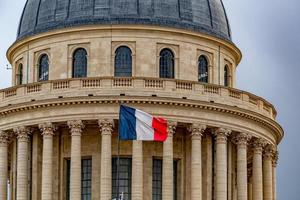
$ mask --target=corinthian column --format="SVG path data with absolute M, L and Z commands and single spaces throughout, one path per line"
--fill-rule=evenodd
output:
M 273 168 L 273 200 L 277 200 L 277 178 L 276 180 L 277 175 L 276 171 L 278 159 L 279 154 L 277 150 L 274 155 L 272 164 Z
M 43 139 L 43 150 L 42 171 L 42 200 L 52 200 L 52 186 L 53 186 L 52 182 L 53 178 L 52 179 L 53 159 L 53 137 L 55 129 L 54 125 L 50 123 L 43 123 L 45 124 L 40 124 L 39 127 L 42 133 Z
M 267 145 L 264 152 L 263 159 L 263 186 L 264 190 L 263 192 L 264 196 L 264 200 L 273 200 L 273 187 L 272 185 L 273 179 L 272 175 L 273 171 L 272 162 L 275 151 L 273 145 Z
M 175 129 L 177 124 L 174 122 L 169 122 L 168 125 L 168 137 L 164 143 L 163 146 L 163 170 L 162 179 L 163 177 L 162 184 L 162 189 L 163 195 L 162 193 L 163 200 L 173 200 L 173 182 L 173 177 L 174 173 L 173 168 L 173 136 L 175 133 Z
M 262 151 L 265 144 L 264 140 L 260 139 L 255 139 L 253 145 L 253 172 L 252 176 L 253 184 L 252 188 L 253 192 L 253 196 L 252 196 L 254 200 L 263 200 L 263 186 L 262 159 Z
M 7 198 L 7 188 L 8 170 L 8 136 L 6 132 L 0 131 L 0 199 L 6 200 Z
M 216 200 L 227 200 L 227 137 L 230 135 L 231 131 L 226 129 L 220 128 L 215 131 L 216 152 Z
M 201 200 L 202 198 L 202 158 L 201 153 L 202 155 L 201 149 L 201 145 L 202 135 L 204 132 L 206 128 L 206 126 L 201 124 L 194 124 L 189 127 L 189 131 L 191 132 L 192 147 L 191 154 L 191 200 Z
M 18 148 L 17 149 L 17 200 L 27 200 L 28 198 L 28 155 L 29 151 L 28 146 L 30 130 L 28 128 L 24 127 L 20 127 L 14 130 L 14 131 L 17 135 Z
M 143 142 L 141 141 L 133 141 L 132 152 L 132 196 L 132 200 L 139 200 L 143 199 Z
M 249 139 L 248 135 L 244 133 L 239 133 L 234 139 L 235 144 L 236 142 L 237 148 L 237 186 L 238 200 L 247 200 L 248 193 L 247 190 L 248 185 L 247 178 L 248 173 L 247 170 L 247 143 Z
M 70 184 L 70 199 L 73 200 L 81 200 L 81 138 L 82 130 L 84 126 L 81 120 L 76 120 L 72 121 L 68 121 L 68 125 L 70 129 L 71 137 L 71 155 Z
M 112 141 L 111 137 L 114 125 L 113 120 L 105 119 L 101 119 L 98 121 L 102 138 L 101 141 L 101 170 L 100 174 L 101 178 L 100 185 L 100 200 L 107 200 L 111 199 L 112 193 L 112 158 L 111 141 Z

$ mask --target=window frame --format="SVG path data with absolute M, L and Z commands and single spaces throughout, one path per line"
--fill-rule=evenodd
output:
M 72 66 L 71 74 L 72 78 L 86 78 L 88 75 L 88 51 L 83 47 L 76 47 L 72 53 L 72 63 L 71 68 Z M 81 51 L 82 49 L 84 53 L 85 51 L 85 54 L 82 58 L 85 56 L 85 63 L 81 61 L 84 65 L 82 67 L 78 62 L 78 66 L 75 66 L 76 59 L 75 56 L 77 52 Z M 75 75 L 75 67 L 78 68 L 78 76 L 77 73 Z M 79 71 L 82 74 L 80 75 L 79 76 Z
M 201 54 L 198 58 L 198 82 L 203 83 L 209 83 L 210 76 L 209 71 L 209 59 L 206 57 L 208 56 L 206 56 L 202 54 L 202 56 Z M 200 77 L 202 69 L 200 69 L 204 66 L 201 66 L 201 58 L 203 58 L 206 62 L 206 77 Z M 201 78 L 204 79 L 206 80 L 201 80 Z
M 125 45 L 121 45 L 117 47 L 114 53 L 114 77 L 121 77 L 119 78 L 126 77 L 132 77 L 133 75 L 133 52 L 131 48 L 129 46 Z M 118 52 L 122 50 L 122 49 L 125 49 L 129 51 L 127 53 L 129 52 L 130 54 L 129 58 L 130 56 L 129 62 L 127 59 L 125 62 L 121 60 L 121 61 L 116 60 L 121 58 L 119 58 L 118 59 L 119 54 L 124 53 L 122 52 Z M 121 66 L 120 69 L 117 65 L 119 64 L 124 65 L 129 65 L 125 67 L 122 68 Z M 125 71 L 121 72 L 118 71 L 123 69 Z M 128 72 L 126 72 L 126 68 L 126 67 L 128 68 Z M 123 75 L 121 74 L 125 74 L 128 73 L 127 75 Z M 118 73 L 120 74 L 117 74 Z
M 171 79 L 175 79 L 176 61 L 175 55 L 174 51 L 170 48 L 168 47 L 164 47 L 166 48 L 162 48 L 159 53 L 159 78 Z M 171 59 L 169 60 L 163 61 L 163 55 L 161 55 L 165 52 L 167 52 L 171 54 Z M 168 65 L 170 65 L 169 61 L 170 63 L 171 61 L 171 66 Z M 167 68 L 168 69 L 163 69 L 163 68 Z M 166 59 L 168 59 L 167 57 Z M 171 71 L 170 69 L 171 67 Z M 165 63 L 162 63 L 163 62 Z M 164 65 L 166 66 L 163 66 Z M 169 71 L 171 72 L 168 72 Z
M 38 82 L 48 81 L 49 79 L 50 60 L 50 58 L 48 54 L 43 52 L 39 55 L 38 59 L 37 68 L 37 78 Z M 42 66 L 42 60 L 45 56 L 47 63 L 47 65 L 46 66 Z
M 16 85 L 22 85 L 23 83 L 23 69 L 24 71 L 23 62 L 22 64 L 21 62 L 17 64 L 16 74 L 15 81 Z

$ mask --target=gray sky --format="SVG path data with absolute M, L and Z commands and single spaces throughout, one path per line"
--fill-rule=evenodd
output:
M 300 0 L 224 0 L 233 35 L 233 40 L 243 53 L 243 58 L 241 63 L 238 67 L 237 82 L 238 88 L 249 91 L 265 98 L 272 102 L 276 107 L 278 111 L 278 120 L 285 130 L 285 137 L 280 146 L 280 158 L 278 168 L 278 200 L 299 200 L 300 180 L 300 130 L 298 126 L 300 108 L 298 104 L 300 101 L 300 81 L 298 78 L 300 71 L 299 61 L 300 57 L 300 19 L 299 14 Z M 4 88 L 9 86 L 11 81 L 11 71 L 6 69 L 7 60 L 5 55 L 8 47 L 15 39 L 20 16 L 26 0 L 0 0 L 0 23 L 1 27 L 0 36 L 0 88 Z

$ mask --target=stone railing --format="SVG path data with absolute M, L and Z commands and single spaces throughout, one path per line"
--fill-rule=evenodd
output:
M 144 78 L 124 78 L 103 77 L 99 78 L 67 79 L 27 84 L 0 90 L 0 107 L 33 101 L 61 98 L 87 96 L 117 96 L 121 95 L 132 96 L 144 96 L 148 97 L 153 96 L 189 100 L 195 100 L 228 105 L 254 111 L 270 118 L 275 119 L 276 115 L 276 111 L 270 103 L 259 97 L 244 91 L 212 84 L 203 84 L 198 82 L 168 79 Z

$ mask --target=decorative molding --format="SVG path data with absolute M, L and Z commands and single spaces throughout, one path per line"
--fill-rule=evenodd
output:
M 54 135 L 54 131 L 58 130 L 57 129 L 57 128 L 54 124 L 50 122 L 45 122 L 47 123 L 40 124 L 39 127 L 40 131 L 41 131 L 43 136 L 52 136 Z
M 111 135 L 114 127 L 114 123 L 113 119 L 99 119 L 98 122 L 98 126 L 99 124 L 100 131 L 102 135 Z
M 274 145 L 270 144 L 267 144 L 265 147 L 263 156 L 264 158 L 264 159 L 268 160 L 272 160 L 273 162 L 274 156 L 276 152 Z
M 276 168 L 278 163 L 279 155 L 279 151 L 275 151 L 273 157 L 272 164 L 274 168 Z
M 234 137 L 232 138 L 232 142 L 238 146 L 239 147 L 247 147 L 247 145 L 251 138 L 251 136 L 245 133 L 239 133 Z
M 254 138 L 253 143 L 252 141 L 253 153 L 255 153 L 258 154 L 256 153 L 262 154 L 264 146 L 265 147 L 267 143 L 267 141 L 261 138 Z
M 2 144 L 7 145 L 9 142 L 9 138 L 7 133 L 3 131 L 0 131 L 0 144 Z
M 173 135 L 174 135 L 176 130 L 177 122 L 172 121 L 168 121 L 167 124 L 168 137 L 173 137 Z
M 231 133 L 231 130 L 223 128 L 219 128 L 217 129 L 216 129 L 214 133 L 213 133 L 215 137 L 215 141 L 218 143 L 226 143 L 228 139 L 228 137 Z
M 29 135 L 30 135 L 32 131 L 33 130 L 29 128 L 24 126 L 22 126 L 15 128 L 14 131 L 17 136 L 17 139 L 18 141 L 27 142 L 29 141 Z
M 73 121 L 68 121 L 67 123 L 68 125 L 72 136 L 81 136 L 82 130 L 85 127 L 82 121 L 80 120 L 71 120 Z
M 192 139 L 192 140 L 195 139 L 199 139 L 197 140 L 202 139 L 200 138 L 204 135 L 203 134 L 207 127 L 206 125 L 194 123 L 195 124 L 193 124 L 188 127 L 188 131 L 191 133 Z

